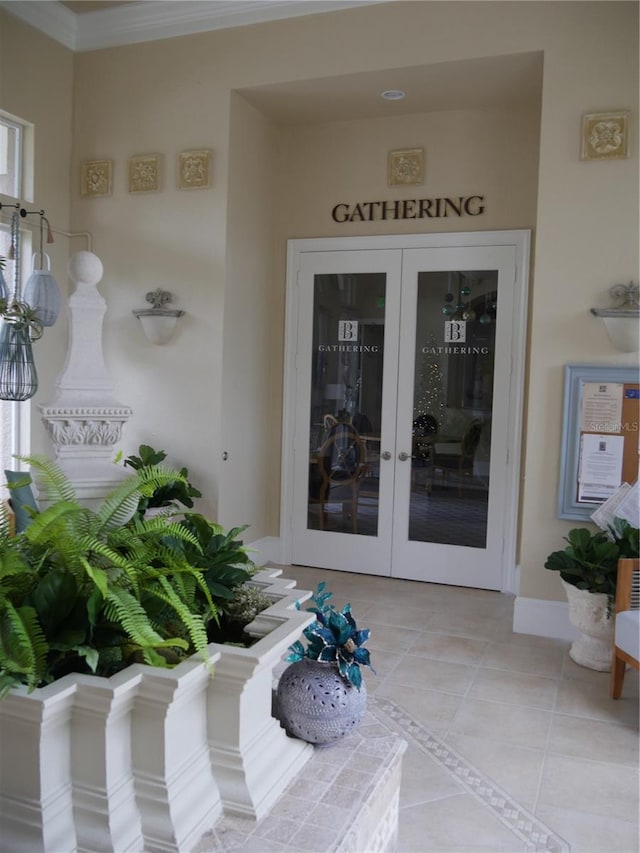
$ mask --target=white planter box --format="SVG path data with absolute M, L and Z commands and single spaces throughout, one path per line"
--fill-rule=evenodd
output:
M 145 844 L 155 851 L 190 851 L 205 831 L 215 823 L 222 813 L 220 794 L 212 772 L 208 743 L 208 687 L 212 683 L 211 671 L 198 655 L 170 670 L 146 668 L 136 699 L 131 727 L 133 768 L 137 806 L 139 810 Z M 220 655 L 211 649 L 210 662 L 215 663 Z
M 250 582 L 274 600 L 274 604 L 260 613 L 246 631 L 259 639 L 249 648 L 212 644 L 209 648 L 217 650 L 221 655 L 209 688 L 209 713 L 211 760 L 225 812 L 259 819 L 264 815 L 313 754 L 313 748 L 310 744 L 288 737 L 272 714 L 273 671 L 290 645 L 299 638 L 303 629 L 315 619 L 316 615 L 295 609 L 296 601 L 306 601 L 311 595 L 311 591 L 295 590 L 295 581 L 280 577 L 281 570 L 265 569 L 255 575 Z
M 77 849 L 72 807 L 70 719 L 77 685 L 73 677 L 68 676 L 53 684 L 28 694 L 25 687 L 14 690 L 0 702 L 0 837 L 3 848 L 14 853 L 67 853 Z
M 143 849 L 187 853 L 225 811 L 256 818 L 264 814 L 313 753 L 311 745 L 287 737 L 271 713 L 273 670 L 286 650 L 315 616 L 295 609 L 296 600 L 306 600 L 312 593 L 294 589 L 296 582 L 280 578 L 281 570 L 260 571 L 251 581 L 275 601 L 248 629 L 259 640 L 249 649 L 213 644 L 207 647 L 214 674 L 197 654 L 170 671 L 136 664 L 109 679 L 73 674 L 29 694 L 23 687 L 12 691 L 0 704 L 0 845 L 13 853 L 136 853 Z
M 136 805 L 131 750 L 131 715 L 138 690 L 144 674 L 144 668 L 136 666 L 128 668 L 109 679 L 76 674 L 77 689 L 74 698 L 71 726 L 71 764 L 74 819 L 78 850 L 94 853 L 136 852 L 141 850 L 144 844 L 139 813 Z

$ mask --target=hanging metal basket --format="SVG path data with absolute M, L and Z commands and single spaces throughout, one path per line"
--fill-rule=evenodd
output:
M 0 327 L 0 399 L 8 401 L 23 401 L 32 397 L 38 389 L 38 379 L 32 351 L 32 346 L 29 323 L 13 322 L 4 320 Z

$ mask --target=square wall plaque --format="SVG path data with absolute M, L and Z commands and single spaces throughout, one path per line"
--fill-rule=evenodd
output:
M 629 111 L 612 112 L 584 115 L 582 123 L 582 138 L 581 159 L 586 160 L 620 159 L 629 157 Z
M 178 186 L 180 189 L 199 188 L 208 188 L 211 184 L 211 151 L 205 149 L 180 152 L 178 159 Z
M 99 197 L 111 195 L 112 189 L 113 160 L 92 160 L 90 161 L 83 161 L 81 168 L 81 197 Z
M 405 149 L 403 150 L 394 150 L 389 152 L 388 161 L 388 184 L 391 186 L 417 184 L 423 183 L 424 177 L 424 149 Z
M 160 155 L 156 154 L 151 154 L 147 155 L 137 155 L 130 158 L 129 163 L 129 192 L 134 193 L 158 191 L 160 178 Z

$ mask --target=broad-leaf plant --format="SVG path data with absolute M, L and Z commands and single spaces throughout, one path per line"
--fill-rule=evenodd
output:
M 544 564 L 547 569 L 559 572 L 562 579 L 567 583 L 587 591 L 606 594 L 611 603 L 615 597 L 617 580 L 617 564 L 620 557 L 639 557 L 639 530 L 620 518 L 615 518 L 608 531 L 601 530 L 594 532 L 587 528 L 573 528 L 565 539 L 568 544 L 564 549 L 552 552 Z

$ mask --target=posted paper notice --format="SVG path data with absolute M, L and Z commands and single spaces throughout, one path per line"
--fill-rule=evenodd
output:
M 582 406 L 580 432 L 619 433 L 621 429 L 623 394 L 624 387 L 622 383 L 585 383 L 582 390 Z
M 580 460 L 578 475 L 578 502 L 603 502 L 612 496 L 620 486 L 622 481 L 622 472 L 624 441 L 624 437 L 610 434 L 584 434 L 581 439 Z

